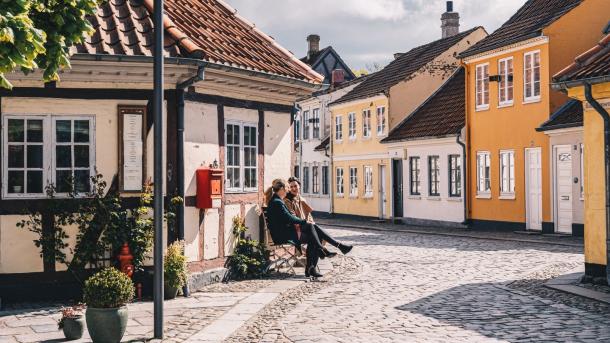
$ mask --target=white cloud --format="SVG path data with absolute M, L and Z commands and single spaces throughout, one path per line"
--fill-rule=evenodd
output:
M 342 1 L 334 1 L 354 16 L 364 18 L 370 20 L 398 20 L 404 18 L 407 12 L 402 0 L 340 0 Z

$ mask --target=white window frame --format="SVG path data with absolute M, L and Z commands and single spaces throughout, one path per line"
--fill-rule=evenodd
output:
M 356 139 L 356 112 L 352 112 L 348 114 L 348 137 L 351 141 Z
M 342 120 L 342 116 L 340 115 L 339 115 L 335 117 L 335 141 L 338 142 L 342 142 L 343 138 Z
M 387 119 L 385 106 L 378 106 L 376 110 L 376 114 L 377 136 L 379 137 L 386 136 Z
M 302 188 L 303 194 L 309 194 L 310 192 L 310 167 L 308 166 L 303 166 L 302 176 L 304 177 L 302 178 L 303 184 L 303 190 Z
M 363 193 L 364 198 L 372 198 L 373 196 L 373 168 L 370 166 L 364 166 L 364 195 Z
M 312 118 L 313 122 L 312 129 L 312 139 L 320 139 L 320 110 L 321 109 L 317 108 L 312 110 Z
M 336 170 L 336 176 L 335 174 L 336 180 L 336 194 L 339 198 L 344 196 L 344 169 L 341 167 L 337 167 Z
M 489 63 L 485 63 L 476 65 L 475 74 L 475 98 L 476 110 L 485 110 L 489 109 L 490 94 L 489 79 Z M 481 103 L 479 103 L 479 94 L 481 94 Z M 485 104 L 485 96 L 487 96 L 487 101 Z M 486 75 L 485 71 L 486 69 Z
M 229 120 L 225 122 L 225 147 L 237 146 L 233 144 L 230 145 L 226 140 L 229 125 L 240 126 L 240 139 L 239 150 L 240 164 L 238 167 L 240 171 L 240 179 L 239 181 L 240 187 L 230 187 L 230 182 L 225 182 L 225 189 L 227 193 L 239 193 L 254 192 L 258 191 L 258 186 L 261 181 L 258 176 L 258 164 L 259 142 L 258 143 L 259 133 L 258 124 L 251 122 Z M 256 148 L 255 159 L 256 165 L 245 167 L 245 143 L 244 141 L 245 127 L 253 127 L 256 131 Z M 256 181 L 256 186 L 245 188 L 245 173 L 246 169 L 255 169 Z M 225 178 L 228 178 L 227 168 L 237 168 L 234 166 L 229 166 L 225 162 Z M 228 149 L 225 148 L 225 161 L 228 161 Z
M 362 118 L 363 122 L 362 126 L 363 130 L 362 132 L 364 138 L 370 138 L 372 134 L 371 121 L 371 110 L 369 109 L 364 109 L 362 112 Z
M 441 197 L 441 165 L 440 156 L 436 155 L 428 156 L 428 197 Z M 433 164 L 435 160 L 436 164 L 433 169 Z M 434 189 L 437 192 L 433 192 Z
M 350 173 L 349 177 L 350 185 L 350 197 L 353 198 L 357 198 L 358 196 L 358 168 L 356 167 L 350 167 Z
M 514 61 L 512 56 L 498 60 L 498 73 L 502 79 L 498 83 L 498 99 L 499 107 L 510 106 L 514 104 Z M 509 76 L 513 75 L 513 81 L 509 81 Z M 512 96 L 509 100 L 510 91 L 512 88 Z M 504 95 L 504 102 L 502 99 L 502 95 Z M 509 63 L 511 68 L 508 69 Z M 504 64 L 504 67 L 501 65 Z
M 309 110 L 305 110 L 304 112 L 303 110 L 303 123 L 302 125 L 303 129 L 302 136 L 302 140 L 309 140 L 310 138 L 309 131 L 310 126 L 309 117 L 310 112 Z
M 476 167 L 477 165 L 477 196 L 486 197 L 491 197 L 491 156 L 490 152 L 486 151 L 478 151 L 477 154 Z M 481 157 L 485 157 L 485 164 L 481 166 Z M 481 174 L 485 174 L 485 168 L 490 168 L 486 176 Z
M 56 120 L 69 120 L 72 122 L 76 120 L 89 120 L 89 175 L 94 177 L 96 170 L 96 144 L 95 131 L 96 127 L 94 115 L 90 115 L 34 114 L 7 114 L 2 116 L 2 128 L 1 132 L 2 136 L 3 151 L 2 164 L 2 199 L 38 199 L 47 198 L 46 187 L 51 184 L 57 185 L 56 175 L 55 150 L 56 145 L 55 124 Z M 8 119 L 25 120 L 42 120 L 43 130 L 43 142 L 33 144 L 36 145 L 42 145 L 43 149 L 42 172 L 42 193 L 8 193 Z M 27 151 L 24 150 L 24 168 L 17 168 L 27 173 L 27 169 L 33 169 L 27 167 Z M 60 198 L 67 198 L 69 193 L 55 193 L 53 197 Z M 24 175 L 24 186 L 26 186 L 27 180 L 27 175 Z M 27 132 L 27 124 L 25 124 L 24 131 Z M 72 156 L 72 164 L 74 164 L 74 156 Z M 87 194 L 80 194 L 78 195 L 83 197 Z M 23 145 L 27 145 L 26 141 Z M 72 141 L 71 145 L 75 145 Z M 74 170 L 74 166 L 70 169 Z M 37 170 L 41 168 L 33 168 Z
M 524 53 L 523 64 L 523 91 L 524 103 L 538 102 L 541 98 L 542 86 L 541 78 L 542 80 L 542 72 L 541 65 L 542 63 L 540 50 L 537 50 Z M 538 57 L 539 63 L 538 67 L 539 73 L 539 79 L 537 80 L 535 78 L 535 68 L 534 63 L 536 54 Z M 527 71 L 531 67 L 527 65 L 527 57 L 531 55 L 532 70 L 530 79 L 527 78 Z M 538 81 L 539 87 L 539 94 L 535 95 L 535 85 Z M 528 88 L 530 90 L 532 95 L 529 98 L 527 95 Z M 531 84 L 528 86 L 528 82 Z
M 420 156 L 410 156 L 409 159 L 409 194 L 412 196 L 421 196 L 421 161 Z
M 312 190 L 311 194 L 320 194 L 320 167 L 316 165 L 315 165 L 311 167 L 312 179 Z
M 514 150 L 501 150 L 499 155 L 500 171 L 500 197 L 514 199 L 515 195 L 515 155 Z

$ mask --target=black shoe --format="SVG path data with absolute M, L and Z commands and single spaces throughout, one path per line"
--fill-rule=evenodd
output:
M 325 257 L 332 258 L 336 256 L 338 254 L 334 252 L 331 252 L 325 248 L 322 249 L 322 250 L 325 255 Z
M 338 247 L 340 251 L 341 251 L 343 255 L 345 255 L 351 251 L 353 247 L 354 246 L 349 245 L 339 244 Z
M 312 266 L 308 268 L 308 271 L 306 271 L 306 276 L 308 277 L 310 276 L 316 278 L 322 277 L 324 276 L 317 271 L 315 266 Z

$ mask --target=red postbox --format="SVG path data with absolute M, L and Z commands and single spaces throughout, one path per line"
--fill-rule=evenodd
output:
M 196 170 L 197 188 L 196 207 L 202 209 L 214 208 L 213 203 L 216 199 L 220 200 L 222 197 L 223 170 L 203 167 Z

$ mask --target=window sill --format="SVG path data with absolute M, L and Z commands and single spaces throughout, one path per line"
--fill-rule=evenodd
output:
M 344 194 L 336 194 L 336 196 L 335 194 L 336 198 L 344 198 Z
M 408 197 L 408 199 L 413 200 L 420 200 L 422 199 L 420 195 L 412 195 Z
M 447 198 L 447 201 L 452 202 L 463 202 L 463 199 L 460 197 L 455 196 Z
M 475 110 L 476 112 L 485 111 L 489 110 L 490 106 L 488 105 L 484 106 L 481 106 L 475 107 Z
M 362 139 L 363 141 L 367 141 L 372 139 L 372 137 L 370 136 L 363 136 Z
M 497 199 L 502 200 L 515 200 L 516 198 L 515 194 L 501 194 L 499 198 Z
M 335 140 L 335 144 L 340 144 L 344 141 L 342 139 L 340 140 Z
M 355 142 L 356 141 L 356 137 L 350 137 L 349 140 L 349 142 Z
M 352 199 L 358 199 L 358 196 L 350 195 L 349 198 Z
M 514 106 L 514 102 L 509 102 L 511 103 L 501 103 L 496 107 L 499 109 L 503 108 L 512 107 Z
M 492 199 L 491 194 L 479 193 L 481 194 L 477 194 L 476 197 L 478 199 Z
M 368 194 L 366 195 L 365 195 L 361 198 L 366 199 L 373 199 L 373 195 L 372 194 Z
M 541 98 L 539 97 L 535 98 L 532 98 L 526 99 L 521 103 L 524 105 L 528 104 L 532 104 L 541 102 Z
M 429 196 L 425 199 L 427 200 L 432 201 L 440 201 L 442 200 L 440 196 L 440 195 L 436 196 Z
M 379 132 L 376 136 L 378 137 L 376 138 L 385 138 L 387 137 L 387 133 L 379 134 Z

